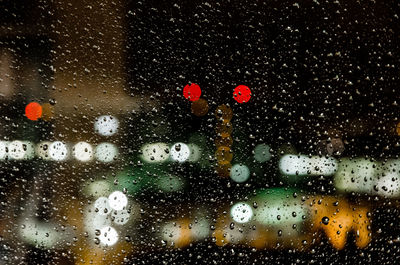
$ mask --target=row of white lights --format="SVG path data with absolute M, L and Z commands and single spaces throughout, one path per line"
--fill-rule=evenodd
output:
M 87 162 L 95 159 L 101 162 L 105 162 L 105 163 L 114 161 L 118 155 L 118 149 L 114 144 L 106 142 L 101 143 L 94 147 L 90 144 L 86 142 L 78 142 L 72 146 L 60 141 L 49 142 L 51 141 L 45 141 L 35 145 L 35 144 L 30 141 L 13 140 L 15 141 L 0 141 L 0 160 L 28 160 L 34 158 L 35 156 L 44 160 L 59 161 L 64 161 L 71 157 L 71 156 L 77 160 L 83 162 Z
M 279 166 L 282 175 L 292 177 L 303 176 L 333 176 L 335 186 L 339 191 L 365 193 L 371 195 L 378 195 L 390 197 L 400 197 L 400 160 L 394 159 L 379 162 L 373 161 L 363 158 L 343 158 L 339 161 L 331 157 L 324 157 L 287 154 L 280 159 Z

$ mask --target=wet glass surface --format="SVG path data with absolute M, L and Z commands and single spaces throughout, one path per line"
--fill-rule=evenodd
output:
M 391 265 L 399 258 L 400 136 L 399 105 L 399 4 L 395 1 L 215 1 L 17 1 L 6 0 L 0 3 L 0 207 L 0 264 L 321 264 L 356 264 L 378 262 Z

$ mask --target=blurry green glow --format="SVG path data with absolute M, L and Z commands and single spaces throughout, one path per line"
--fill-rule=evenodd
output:
M 188 160 L 190 162 L 197 162 L 201 157 L 202 152 L 199 146 L 191 143 L 192 144 L 188 144 L 189 150 L 190 148 L 190 154 Z
M 250 172 L 249 168 L 245 165 L 240 164 L 236 164 L 234 165 L 233 165 L 230 171 L 230 176 L 232 180 L 238 183 L 242 183 L 248 180 L 250 176 Z
M 121 191 L 125 188 L 129 194 L 134 195 L 149 189 L 159 188 L 159 181 L 164 178 L 168 178 L 167 172 L 169 167 L 166 165 L 154 163 L 146 163 L 141 166 L 131 167 L 126 168 L 118 173 L 115 177 L 109 177 L 108 182 L 110 183 L 112 191 Z
M 283 227 L 285 225 L 302 224 L 303 220 L 303 216 L 308 216 L 308 210 L 307 206 L 303 205 L 299 195 L 296 197 L 292 196 L 297 192 L 295 189 L 289 189 L 277 188 L 275 189 L 270 189 L 263 191 L 259 192 L 257 196 L 253 198 L 257 204 L 257 208 L 255 209 L 254 218 L 256 221 L 266 225 L 270 225 Z
M 156 183 L 157 187 L 163 191 L 168 192 L 175 192 L 183 189 L 184 185 L 184 183 L 181 178 L 178 177 L 173 175 L 169 175 L 171 176 L 163 176 L 158 178 Z
M 271 159 L 270 148 L 267 144 L 260 144 L 256 146 L 254 150 L 254 156 L 255 160 L 261 163 L 269 161 Z

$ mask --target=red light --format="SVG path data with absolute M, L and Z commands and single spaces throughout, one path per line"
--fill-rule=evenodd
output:
M 185 86 L 183 90 L 183 94 L 185 98 L 190 100 L 191 101 L 196 101 L 200 98 L 201 94 L 201 90 L 199 85 L 192 83 L 194 84 L 189 85 L 189 84 Z
M 39 103 L 35 102 L 32 102 L 28 104 L 25 109 L 25 114 L 28 119 L 35 121 L 39 119 L 42 115 L 42 107 Z
M 234 90 L 233 96 L 235 100 L 239 103 L 245 103 L 249 101 L 251 97 L 251 92 L 250 88 L 244 85 L 238 85 Z

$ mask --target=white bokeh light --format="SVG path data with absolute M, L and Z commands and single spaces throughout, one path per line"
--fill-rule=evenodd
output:
M 127 205 L 128 201 L 128 199 L 126 195 L 120 191 L 114 191 L 114 192 L 110 194 L 108 198 L 108 202 L 111 208 L 115 210 L 120 210 L 124 209 Z
M 282 174 L 289 175 L 306 175 L 309 164 L 309 160 L 307 156 L 303 155 L 299 155 L 287 154 L 282 157 L 279 162 L 279 167 L 281 171 Z
M 91 206 L 90 206 L 86 208 L 85 212 L 84 221 L 85 229 L 91 236 L 95 237 L 96 235 L 96 231 L 100 231 L 100 229 L 106 226 L 110 226 L 111 224 L 111 218 L 106 214 L 99 214 L 99 212 L 96 212 L 95 207 Z
M 182 230 L 179 226 L 172 222 L 167 222 L 163 227 L 161 232 L 163 240 L 168 241 L 174 242 L 174 243 L 178 242 L 181 237 L 182 231 Z
M 230 176 L 232 180 L 238 183 L 242 183 L 248 180 L 250 176 L 250 172 L 249 168 L 245 165 L 241 164 L 236 164 L 234 165 L 233 165 L 230 171 Z
M 175 161 L 181 162 L 185 162 L 190 156 L 190 151 L 189 146 L 183 143 L 176 143 L 171 147 L 170 151 L 171 159 Z
M 111 209 L 109 202 L 109 199 L 105 197 L 100 197 L 95 201 L 94 205 L 95 211 L 96 212 L 101 215 L 107 215 L 110 213 Z
M 102 115 L 104 116 L 97 117 L 94 124 L 95 132 L 103 136 L 109 136 L 113 135 L 118 131 L 119 123 L 118 119 L 116 117 L 109 115 Z
M 109 143 L 102 143 L 95 147 L 95 156 L 99 161 L 107 163 L 110 162 L 114 161 L 118 155 L 118 151 L 117 147 L 113 144 Z
M 80 161 L 85 162 L 90 161 L 93 157 L 93 148 L 89 143 L 85 142 L 79 142 L 73 146 L 72 153 L 75 158 Z
M 338 168 L 338 163 L 336 159 L 332 157 L 320 157 L 314 156 L 308 159 L 310 163 L 309 170 L 310 175 L 320 175 L 329 176 L 334 175 Z
M 32 143 L 28 141 L 22 141 L 17 140 L 10 142 L 8 145 L 8 154 L 11 160 L 12 159 L 19 160 L 26 159 L 30 159 L 34 157 L 34 148 Z
M 0 141 L 0 160 L 2 160 L 6 159 L 7 155 L 7 151 L 8 143 L 7 141 Z
M 231 216 L 234 221 L 238 223 L 246 223 L 250 221 L 253 215 L 253 211 L 251 207 L 251 206 L 246 203 L 242 202 L 240 202 L 232 206 L 232 207 L 230 211 Z
M 376 186 L 378 191 L 377 192 L 379 195 L 388 197 L 392 198 L 393 197 L 399 197 L 400 193 L 400 176 L 398 172 L 386 172 L 385 176 L 380 177 L 377 181 Z
M 43 141 L 36 145 L 35 152 L 38 158 L 45 160 L 51 160 L 51 158 L 49 155 L 49 148 L 52 143 L 53 142 L 47 141 Z
M 12 159 L 19 160 L 24 158 L 25 152 L 24 150 L 22 141 L 15 140 L 15 141 L 10 142 L 8 146 L 9 153 L 9 157 Z
M 54 247 L 61 239 L 59 234 L 54 229 L 54 224 L 42 222 L 39 222 L 34 219 L 30 218 L 28 219 L 21 220 L 20 225 L 19 234 L 22 239 L 28 243 L 37 247 L 43 247 L 49 249 Z
M 60 141 L 56 141 L 52 143 L 51 143 L 49 147 L 49 157 L 53 160 L 58 161 L 62 161 L 66 159 L 68 155 L 68 151 L 67 146 L 66 144 Z
M 333 175 L 337 171 L 338 165 L 337 160 L 331 157 L 317 157 L 319 156 L 310 157 L 303 155 L 286 154 L 282 157 L 279 162 L 279 167 L 282 174 L 292 176 L 298 175 L 302 176 L 307 175 L 323 175 L 328 176 Z
M 112 211 L 111 215 L 111 219 L 115 224 L 122 225 L 126 224 L 129 221 L 130 215 L 128 211 L 129 210 L 123 209 L 121 210 L 116 210 Z
M 151 163 L 162 162 L 168 159 L 170 155 L 170 150 L 167 144 L 165 143 L 153 143 L 151 144 L 147 144 L 143 145 L 141 149 L 142 153 L 142 157 L 145 162 Z
M 106 226 L 102 228 L 101 227 L 99 239 L 101 243 L 105 245 L 110 246 L 114 245 L 118 240 L 119 237 L 117 232 L 113 227 L 109 226 Z

